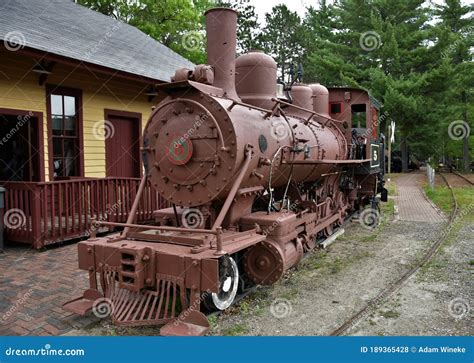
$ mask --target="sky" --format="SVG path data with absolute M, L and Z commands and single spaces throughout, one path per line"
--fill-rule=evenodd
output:
M 317 8 L 318 6 L 318 0 L 248 0 L 249 4 L 254 5 L 259 20 L 262 24 L 265 18 L 265 13 L 270 12 L 273 7 L 279 4 L 284 4 L 292 11 L 296 11 L 300 17 L 303 17 L 305 13 L 305 8 L 312 5 Z M 465 5 L 469 5 L 471 2 L 471 0 L 462 0 L 461 2 Z M 432 0 L 432 2 L 439 4 L 445 3 L 443 0 Z

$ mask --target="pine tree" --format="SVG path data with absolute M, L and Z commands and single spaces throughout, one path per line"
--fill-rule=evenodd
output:
M 291 65 L 296 65 L 302 61 L 303 48 L 301 40 L 302 34 L 301 20 L 297 13 L 291 11 L 284 5 L 278 5 L 273 7 L 271 13 L 266 13 L 266 24 L 258 38 L 258 42 L 261 49 L 274 58 L 278 65 L 281 76 L 285 76 L 288 72 L 287 71 Z
M 470 168 L 469 161 L 474 145 L 472 114 L 474 110 L 473 103 L 474 72 L 472 62 L 473 31 L 474 19 L 470 16 L 471 11 L 470 7 L 462 5 L 459 0 L 447 0 L 444 5 L 436 5 L 434 15 L 439 17 L 440 21 L 437 27 L 438 34 L 440 39 L 438 44 L 440 48 L 443 62 L 450 70 L 450 77 L 445 84 L 445 88 L 443 94 L 445 107 L 439 113 L 442 124 L 439 132 L 444 136 L 445 144 L 444 153 L 451 162 L 459 158 L 463 160 L 457 164 L 467 172 Z

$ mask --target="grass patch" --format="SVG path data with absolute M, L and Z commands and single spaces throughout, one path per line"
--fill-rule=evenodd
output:
M 397 178 L 390 178 L 390 181 L 386 181 L 385 186 L 386 190 L 387 189 L 389 197 L 390 196 L 395 196 L 397 193 L 396 183 L 395 180 Z
M 451 193 L 448 187 L 444 186 L 440 187 L 436 187 L 433 191 L 429 186 L 424 186 L 424 190 L 429 199 L 433 201 L 440 209 L 447 213 L 451 213 L 453 206 L 453 201 Z
M 444 186 L 436 186 L 433 191 L 429 186 L 425 186 L 424 189 L 426 194 L 439 208 L 447 213 L 451 213 L 453 208 L 453 201 L 451 193 L 448 187 Z M 474 196 L 474 188 L 469 186 L 470 187 L 457 187 L 453 188 L 454 193 L 456 197 L 460 211 L 461 213 L 465 212 L 466 216 L 474 217 L 474 214 L 472 210 L 473 206 Z
M 295 299 L 298 295 L 299 292 L 297 288 L 295 287 L 294 287 L 290 289 L 281 293 L 280 296 L 280 297 L 285 299 L 287 300 L 291 300 Z
M 399 317 L 400 315 L 400 313 L 396 311 L 392 310 L 387 310 L 389 311 L 380 311 L 380 315 L 384 317 L 384 318 L 391 319 L 395 319 Z
M 246 334 L 248 332 L 248 328 L 246 325 L 239 323 L 237 323 L 232 326 L 223 330 L 222 333 L 222 335 L 231 336 L 237 336 Z
M 474 266 L 474 260 L 470 260 L 469 263 L 470 266 Z
M 217 315 L 209 315 L 208 317 L 208 321 L 210 326 L 210 330 L 213 331 L 216 329 L 218 321 L 218 319 Z

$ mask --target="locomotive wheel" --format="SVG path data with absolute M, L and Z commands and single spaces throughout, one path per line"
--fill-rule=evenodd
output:
M 224 310 L 231 306 L 235 299 L 239 283 L 239 273 L 237 264 L 233 258 L 229 256 L 223 256 L 220 261 L 219 272 L 219 277 L 220 281 L 219 288 L 219 292 L 217 293 L 206 294 L 203 302 L 207 309 L 211 311 L 218 310 Z
M 247 275 L 255 284 L 270 285 L 276 282 L 283 276 L 284 270 L 284 255 L 281 249 L 277 244 L 270 241 L 264 241 L 255 245 L 248 250 L 244 256 L 244 268 Z

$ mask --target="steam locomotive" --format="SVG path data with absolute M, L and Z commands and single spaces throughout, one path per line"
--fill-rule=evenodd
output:
M 293 84 L 288 95 L 277 91 L 277 65 L 271 57 L 255 50 L 235 58 L 237 12 L 226 8 L 216 8 L 206 12 L 207 49 L 209 65 L 197 65 L 194 70 L 178 69 L 169 84 L 158 86 L 168 96 L 156 106 L 144 131 L 142 153 L 145 172 L 126 224 L 96 221 L 97 224 L 123 227 L 121 234 L 98 238 L 94 233 L 89 240 L 78 243 L 79 268 L 89 272 L 90 288 L 80 297 L 65 304 L 64 309 L 82 314 L 95 309 L 109 309 L 114 323 L 129 325 L 167 324 L 160 329 L 163 335 L 204 334 L 209 326 L 202 310 L 225 309 L 232 305 L 239 291 L 255 284 L 269 285 L 276 282 L 309 251 L 316 247 L 318 238 L 331 235 L 350 213 L 368 205 L 376 206 L 378 193 L 385 199 L 383 137 L 378 137 L 377 126 L 378 103 L 364 90 L 350 88 L 327 88 L 320 84 Z M 148 181 L 172 206 L 155 211 L 155 225 L 139 225 L 133 223 L 140 197 Z

